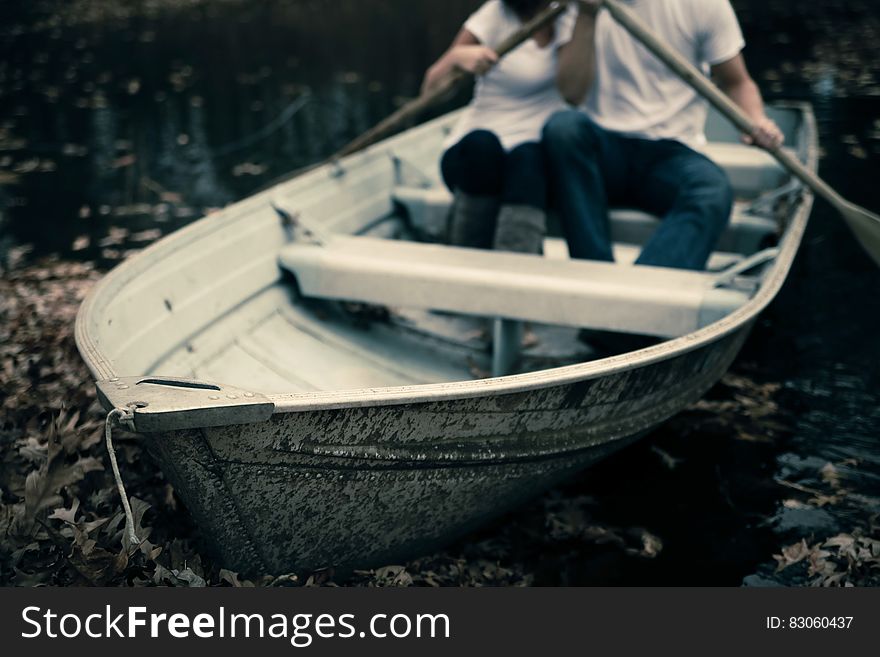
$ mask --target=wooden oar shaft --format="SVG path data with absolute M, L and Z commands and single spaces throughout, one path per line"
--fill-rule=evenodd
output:
M 474 76 L 457 69 L 440 83 L 436 89 L 408 103 L 390 116 L 337 152 L 330 160 L 335 160 L 357 152 L 377 142 L 418 117 L 428 109 L 457 90 Z M 553 2 L 548 7 L 522 26 L 519 30 L 500 44 L 496 51 L 500 59 L 532 37 L 541 29 L 557 18 L 567 7 L 566 2 Z
M 603 0 L 603 4 L 615 20 L 628 30 L 632 35 L 706 99 L 745 134 L 752 134 L 756 127 L 751 118 L 696 67 L 682 55 L 661 40 L 634 11 L 624 5 L 618 0 Z M 788 151 L 779 148 L 766 149 L 787 169 L 815 191 L 836 206 L 845 202 L 840 195 Z

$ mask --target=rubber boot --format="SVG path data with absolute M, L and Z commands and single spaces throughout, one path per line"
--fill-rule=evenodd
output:
M 500 203 L 497 197 L 469 195 L 457 190 L 450 215 L 448 235 L 449 244 L 453 246 L 486 249 L 491 249 Z
M 532 254 L 543 254 L 543 244 L 546 233 L 546 214 L 543 210 L 527 205 L 504 205 L 499 212 L 493 246 L 495 250 Z
M 499 213 L 493 246 L 494 250 L 543 255 L 543 244 L 546 231 L 546 212 L 532 206 L 510 204 L 502 206 Z M 530 325 L 511 320 L 496 319 L 494 332 L 493 375 L 502 376 L 512 373 L 521 349 L 527 349 L 538 345 L 540 341 Z M 498 342 L 503 335 L 506 342 Z

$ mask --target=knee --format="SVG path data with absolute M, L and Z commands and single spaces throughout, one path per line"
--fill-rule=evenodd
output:
M 550 155 L 564 153 L 573 149 L 582 150 L 586 148 L 595 148 L 597 144 L 597 127 L 590 118 L 582 112 L 575 110 L 566 110 L 554 114 L 544 126 L 542 138 L 545 148 Z
M 734 204 L 734 190 L 728 177 L 724 171 L 715 164 L 707 161 L 707 164 L 698 175 L 693 178 L 689 194 L 691 200 L 705 210 L 706 215 L 713 220 L 713 223 L 721 227 L 727 224 Z
M 717 210 L 722 224 L 726 224 L 728 221 L 733 208 L 735 198 L 732 185 L 728 177 L 724 171 L 716 167 L 715 174 L 709 183 L 712 191 L 711 193 L 715 200 Z
M 463 153 L 468 159 L 501 159 L 504 155 L 504 149 L 498 136 L 493 132 L 486 130 L 476 130 L 467 134 L 459 143 Z
M 485 130 L 477 130 L 468 134 L 463 138 L 445 154 L 441 163 L 441 170 L 446 183 L 452 191 L 460 190 L 468 194 L 483 195 L 494 195 L 500 193 L 505 167 L 505 151 L 498 137 L 493 132 Z
M 589 121 L 587 117 L 581 112 L 574 110 L 563 110 L 552 115 L 545 125 L 543 131 L 543 136 L 545 141 L 552 143 L 568 141 L 577 136 L 584 128 L 585 123 Z

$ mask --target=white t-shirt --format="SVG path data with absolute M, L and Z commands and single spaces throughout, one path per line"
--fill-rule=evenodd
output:
M 569 41 L 577 14 L 577 7 L 573 6 L 557 20 L 553 40 L 545 47 L 540 47 L 534 39 L 530 39 L 500 60 L 489 72 L 477 79 L 473 100 L 446 142 L 447 147 L 452 146 L 471 131 L 479 129 L 490 130 L 497 135 L 507 151 L 523 143 L 540 141 L 543 127 L 552 114 L 567 107 L 558 90 L 556 82 L 558 48 Z M 508 37 L 521 28 L 523 24 L 519 17 L 500 0 L 489 0 L 466 21 L 464 27 L 476 37 L 482 45 L 495 49 Z
M 585 102 L 584 109 L 591 118 L 606 129 L 649 139 L 675 139 L 699 150 L 706 143 L 705 130 L 707 103 L 662 62 L 637 41 L 605 11 L 597 16 L 596 32 L 597 75 L 594 86 Z M 728 61 L 740 53 L 745 45 L 741 29 L 729 0 L 624 0 L 654 31 L 696 66 L 708 73 L 710 66 Z

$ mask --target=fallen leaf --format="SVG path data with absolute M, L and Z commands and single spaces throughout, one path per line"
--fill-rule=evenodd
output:
M 783 548 L 781 555 L 774 555 L 774 558 L 778 563 L 777 573 L 806 559 L 810 553 L 810 549 L 805 540 L 801 540 L 800 542 Z
M 80 505 L 80 502 L 78 498 L 74 498 L 71 507 L 67 509 L 63 507 L 56 509 L 49 517 L 49 519 L 57 519 L 70 524 L 76 524 L 75 517 Z
M 32 472 L 27 477 L 25 487 L 25 501 L 26 517 L 31 520 L 36 518 L 37 514 L 45 508 L 61 505 L 62 500 L 60 493 L 62 489 L 82 480 L 88 472 L 103 470 L 103 465 L 96 459 L 92 457 L 82 457 L 72 464 L 65 463 L 61 444 L 57 439 L 57 433 L 53 431 L 50 437 L 46 461 L 38 471 Z

